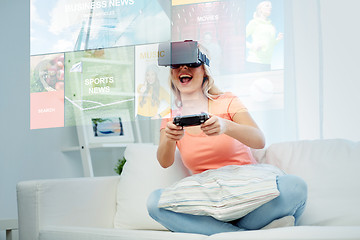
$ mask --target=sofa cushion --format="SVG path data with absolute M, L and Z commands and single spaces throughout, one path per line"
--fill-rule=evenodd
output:
M 258 207 L 280 195 L 276 183 L 276 176 L 283 175 L 283 172 L 274 166 L 267 164 L 253 164 L 251 165 L 233 165 L 227 166 L 217 169 L 209 170 L 183 179 L 169 187 L 164 189 L 159 202 L 159 207 L 169 210 L 182 213 L 211 216 L 221 221 L 230 221 L 238 219 L 244 216 Z
M 299 224 L 304 225 L 360 225 L 360 209 L 358 205 L 360 201 L 360 142 L 354 142 L 338 139 L 332 140 L 319 140 L 291 142 L 274 144 L 269 147 L 266 152 L 266 162 L 277 166 L 288 173 L 300 176 L 308 183 L 308 200 L 304 213 L 300 219 Z
M 163 169 L 158 162 L 156 156 L 157 150 L 157 146 L 152 144 L 132 144 L 127 146 L 124 155 L 127 160 L 122 172 L 118 186 L 117 193 L 117 209 L 114 220 L 114 224 L 115 228 L 130 229 L 141 229 L 162 230 L 166 229 L 150 217 L 148 214 L 146 205 L 147 199 L 151 192 L 160 188 L 164 188 L 185 177 L 189 176 L 188 170 L 183 166 L 178 152 L 176 152 L 176 156 L 174 164 L 170 167 L 166 169 Z
M 356 226 L 352 227 L 346 226 L 307 226 L 298 226 L 294 227 L 290 227 L 276 228 L 264 230 L 246 231 L 235 232 L 221 233 L 209 236 L 208 240 L 233 240 L 237 239 L 256 240 L 287 240 L 291 239 L 304 240 L 318 240 L 316 239 L 329 240 L 331 239 L 336 240 L 351 240 L 359 239 L 360 233 L 360 227 Z
M 303 226 L 280 228 L 264 230 L 234 232 L 220 233 L 209 236 L 197 234 L 181 233 L 175 233 L 167 231 L 155 231 L 133 230 L 112 229 L 100 228 L 72 227 L 60 226 L 47 226 L 40 229 L 39 240 L 87 240 L 91 239 L 102 240 L 171 240 L 223 240 L 246 239 L 257 239 L 261 240 L 265 239 L 269 240 L 292 239 L 340 239 L 342 240 L 359 239 L 360 233 L 360 227 L 351 227 L 347 226 L 339 227 L 333 227 Z
M 55 226 L 47 226 L 40 229 L 39 240 L 89 240 L 93 239 L 100 240 L 162 240 L 201 240 L 206 238 L 207 236 L 199 234 L 175 233 L 167 231 L 155 231 L 133 230 L 114 229 L 106 228 L 99 228 L 77 227 Z

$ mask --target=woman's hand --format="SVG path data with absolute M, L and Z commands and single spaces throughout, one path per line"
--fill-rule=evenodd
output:
M 283 39 L 284 37 L 284 33 L 279 33 L 277 36 L 276 40 L 279 41 Z
M 214 115 L 210 115 L 210 118 L 201 125 L 201 129 L 206 135 L 211 136 L 221 135 L 221 134 L 225 133 L 226 129 L 226 120 Z
M 176 141 L 179 141 L 184 135 L 184 130 L 181 126 L 177 126 L 171 122 L 168 122 L 165 128 L 160 131 L 160 139 L 159 146 L 157 152 L 157 158 L 161 166 L 164 168 L 170 167 L 174 162 L 174 155 L 176 147 Z
M 165 130 L 165 134 L 168 139 L 177 142 L 175 141 L 179 141 L 184 135 L 184 131 L 183 127 L 175 125 L 174 123 L 170 122 L 168 122 L 164 130 Z
M 237 140 L 250 147 L 255 149 L 259 149 L 264 148 L 265 144 L 265 139 L 263 134 L 256 124 L 252 119 L 248 112 L 238 112 L 233 116 L 233 121 L 225 119 L 219 117 L 214 115 L 210 115 L 210 117 L 205 123 L 201 125 L 201 128 L 204 133 L 209 136 L 214 136 L 219 135 L 223 133 Z

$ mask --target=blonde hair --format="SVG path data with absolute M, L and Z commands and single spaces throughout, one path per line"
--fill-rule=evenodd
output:
M 261 2 L 257 5 L 256 10 L 253 15 L 253 18 L 256 19 L 261 19 L 262 15 L 262 10 L 265 6 L 270 4 L 271 6 L 271 1 L 263 1 Z
M 205 96 L 209 99 L 213 100 L 222 94 L 224 93 L 216 86 L 214 82 L 214 78 L 211 75 L 211 71 L 209 66 L 205 64 L 204 63 L 201 67 L 205 68 L 204 69 L 204 76 L 202 86 L 202 91 Z M 181 107 L 182 105 L 180 92 L 179 90 L 173 82 L 173 80 L 172 71 L 171 71 L 169 79 L 171 88 L 175 96 L 175 103 L 177 107 Z M 211 64 L 211 60 L 209 52 L 206 48 L 199 43 L 198 44 L 198 49 L 208 57 L 209 58 Z

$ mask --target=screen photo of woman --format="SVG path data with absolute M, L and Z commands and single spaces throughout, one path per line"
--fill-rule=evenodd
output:
M 156 133 L 154 129 L 158 129 L 161 122 L 161 118 L 169 114 L 170 110 L 170 96 L 168 92 L 161 85 L 159 79 L 159 69 L 157 65 L 152 63 L 146 67 L 144 81 L 137 86 L 137 92 L 138 96 L 137 101 L 137 119 L 139 123 L 141 137 L 142 142 L 152 142 L 156 141 Z
M 247 50 L 246 65 L 246 72 L 253 72 L 268 71 L 272 70 L 271 67 L 275 46 L 283 39 L 284 35 L 282 32 L 278 32 L 274 24 L 270 18 L 273 10 L 273 5 L 271 1 L 261 1 L 257 6 L 252 18 L 248 23 L 246 27 L 246 39 L 247 37 L 246 46 Z

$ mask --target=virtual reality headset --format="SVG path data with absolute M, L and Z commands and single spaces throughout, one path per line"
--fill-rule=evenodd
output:
M 210 60 L 207 57 L 207 56 L 198 49 L 198 41 L 187 40 L 183 42 L 174 42 L 160 43 L 158 49 L 158 66 L 169 66 L 173 68 L 177 68 L 182 65 L 186 65 L 189 67 L 197 67 L 203 64 L 209 65 Z

